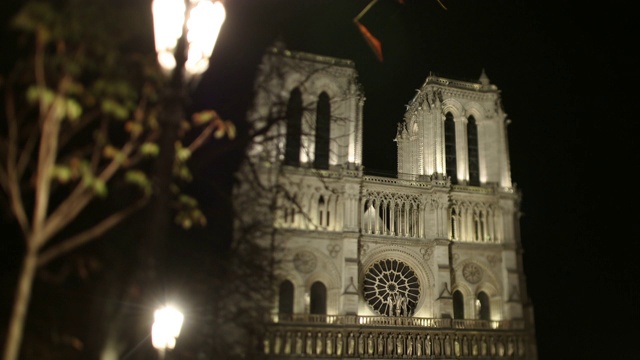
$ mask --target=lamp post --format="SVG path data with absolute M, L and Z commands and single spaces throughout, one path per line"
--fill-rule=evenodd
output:
M 152 289 L 151 293 L 155 295 L 162 293 L 158 287 L 160 278 L 156 272 L 165 266 L 156 264 L 164 258 L 167 234 L 172 221 L 170 207 L 170 194 L 176 145 L 180 123 L 184 117 L 184 107 L 187 96 L 185 87 L 186 83 L 193 83 L 209 66 L 209 60 L 226 15 L 225 8 L 221 0 L 153 0 L 151 6 L 153 17 L 155 48 L 158 62 L 169 81 L 169 85 L 164 91 L 161 101 L 161 110 L 158 120 L 160 126 L 159 151 L 156 167 L 155 202 L 152 210 L 148 234 L 141 248 L 140 256 L 143 269 L 144 279 Z

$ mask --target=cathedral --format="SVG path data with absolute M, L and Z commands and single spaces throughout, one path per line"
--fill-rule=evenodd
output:
M 262 344 L 268 359 L 358 359 L 369 358 L 414 359 L 422 358 L 453 359 L 537 359 L 533 306 L 528 297 L 523 267 L 519 225 L 521 194 L 512 182 L 507 137 L 508 119 L 501 102 L 500 91 L 483 72 L 476 83 L 429 75 L 409 103 L 390 140 L 397 142 L 397 174 L 394 178 L 368 175 L 362 162 L 364 91 L 359 83 L 355 64 L 349 60 L 289 50 L 276 42 L 263 56 L 255 83 L 254 103 L 248 114 L 253 141 L 246 160 L 236 176 L 241 180 L 234 190 L 235 207 L 239 216 L 235 225 L 269 248 L 273 259 L 273 287 L 275 295 Z

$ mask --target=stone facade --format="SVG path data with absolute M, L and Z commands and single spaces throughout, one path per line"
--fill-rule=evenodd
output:
M 362 162 L 362 137 L 364 96 L 352 61 L 287 50 L 276 43 L 263 57 L 255 87 L 255 103 L 249 114 L 254 141 L 249 151 L 249 159 L 239 171 L 235 197 L 239 215 L 238 228 L 252 223 L 253 234 L 274 250 L 276 295 L 264 341 L 265 353 L 274 358 L 428 358 L 537 358 L 532 306 L 528 298 L 522 264 L 519 225 L 520 194 L 511 181 L 506 128 L 509 121 L 502 107 L 500 93 L 483 72 L 478 82 L 464 82 L 430 75 L 410 103 L 394 137 L 398 147 L 398 176 L 392 177 L 366 176 Z

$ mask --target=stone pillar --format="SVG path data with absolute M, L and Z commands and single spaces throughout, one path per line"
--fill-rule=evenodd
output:
M 435 281 L 436 285 L 436 307 L 434 310 L 434 317 L 453 318 L 453 302 L 451 290 L 451 266 L 449 262 L 449 247 L 450 241 L 441 239 L 435 241 L 434 252 L 433 258 L 435 262 L 436 277 Z
M 358 273 L 358 233 L 345 233 L 343 240 L 343 250 L 344 268 L 342 282 L 341 307 L 341 314 L 346 315 L 357 315 L 358 309 L 359 290 Z

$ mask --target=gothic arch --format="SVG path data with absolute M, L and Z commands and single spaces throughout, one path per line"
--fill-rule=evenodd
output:
M 302 293 L 301 291 L 303 288 L 303 280 L 299 273 L 282 268 L 279 268 L 274 271 L 276 280 L 274 283 L 274 289 L 279 296 L 274 300 L 272 307 L 272 311 L 276 312 L 280 312 L 280 287 L 282 283 L 287 282 L 291 283 L 293 288 L 292 291 L 293 295 L 292 306 L 293 308 L 292 313 L 297 313 L 296 309 L 300 309 L 301 300 L 300 297 Z
M 501 295 L 500 294 L 497 288 L 492 284 L 488 282 L 483 282 L 477 287 L 476 292 L 476 293 L 481 291 L 487 293 L 487 295 L 491 298 L 499 297 Z
M 459 293 L 462 298 L 462 304 L 464 317 L 459 319 L 469 319 L 473 314 L 471 307 L 475 298 L 475 293 L 472 288 L 472 287 L 465 283 L 460 281 L 452 286 L 452 294 Z M 456 306 L 456 304 L 453 305 Z
M 467 315 L 465 303 L 468 298 L 464 293 L 459 290 L 461 289 L 457 289 L 452 292 L 453 312 L 453 319 L 465 319 Z
M 315 271 L 309 274 L 304 281 L 305 288 L 310 288 L 313 283 L 319 281 L 323 283 L 327 288 L 328 294 L 337 289 L 339 290 L 342 284 L 340 275 L 329 257 L 324 254 L 315 253 L 318 255 L 318 266 Z
M 306 78 L 303 74 L 296 72 L 287 72 L 285 76 L 283 89 L 281 91 L 281 95 L 283 98 L 287 98 L 290 91 L 297 87 L 300 88 L 303 98 L 304 102 L 305 95 L 308 90 L 307 82 Z
M 278 314 L 294 314 L 295 292 L 295 287 L 291 281 L 287 279 L 285 279 L 280 282 L 278 290 Z
M 481 169 L 480 164 L 481 158 L 480 154 L 481 150 L 481 138 L 480 133 L 481 123 L 485 117 L 485 111 L 483 107 L 476 102 L 469 102 L 465 104 L 465 139 L 467 151 L 467 157 L 468 177 L 469 185 L 476 186 L 480 186 L 482 177 L 480 173 Z
M 313 77 L 309 84 L 308 91 L 309 99 L 311 100 L 315 99 L 316 101 L 322 92 L 326 92 L 330 100 L 334 100 L 338 98 L 339 94 L 341 94 L 349 89 L 341 90 L 338 84 L 340 81 L 334 76 L 325 73 L 325 74 L 320 73 Z
M 411 124 L 411 136 L 415 136 L 418 134 L 419 130 L 419 125 L 417 120 L 416 119 L 412 119 Z
M 442 114 L 447 114 L 445 113 L 451 112 L 454 117 L 454 120 L 459 118 L 464 112 L 464 108 L 460 102 L 459 101 L 452 98 L 448 98 L 450 99 L 445 99 L 442 104 Z
M 280 210 L 281 216 L 279 220 L 281 225 L 288 227 L 292 227 L 296 226 L 296 222 L 300 216 L 299 211 L 300 202 L 298 201 L 299 195 L 299 188 L 294 184 L 289 184 L 283 187 L 284 190 L 278 194 L 277 204 Z
M 452 287 L 451 292 L 459 291 L 464 297 L 465 301 L 475 296 L 473 289 L 467 284 L 463 282 L 457 281 Z
M 487 294 L 489 302 L 490 315 L 490 319 L 494 318 L 494 316 L 498 316 L 501 312 L 502 307 L 503 303 L 503 299 L 498 289 L 492 284 L 487 282 L 481 284 L 476 290 L 476 297 L 481 292 Z
M 331 99 L 326 91 L 322 91 L 318 97 L 316 104 L 315 129 L 314 167 L 320 169 L 329 169 L 329 163 L 331 143 L 331 120 L 332 114 L 331 103 Z
M 342 291 L 342 279 L 341 274 L 334 263 L 332 258 L 321 250 L 306 246 L 302 246 L 290 250 L 287 255 L 286 259 L 292 259 L 296 254 L 304 252 L 309 252 L 315 255 L 316 265 L 311 271 L 303 276 L 301 284 L 306 292 L 310 291 L 312 285 L 316 282 L 321 282 L 325 285 L 327 294 L 326 303 L 328 313 L 338 313 L 339 298 Z M 300 273 L 293 267 L 293 262 L 288 262 L 290 263 L 288 271 Z
M 305 206 L 309 211 L 307 215 L 311 223 L 314 228 L 318 228 L 322 227 L 320 223 L 319 214 L 320 199 L 323 198 L 322 194 L 311 189 L 308 194 L 306 202 L 305 201 Z
M 457 136 L 456 115 L 450 111 L 446 111 L 444 118 L 444 142 L 445 146 L 444 150 L 445 156 L 445 173 L 450 177 L 452 184 L 457 184 L 458 180 L 458 172 L 457 168 L 458 164 L 457 145 L 458 141 Z
M 304 108 L 302 102 L 302 95 L 299 87 L 295 87 L 291 91 L 287 101 L 285 118 L 286 122 L 285 146 L 284 153 L 284 162 L 286 165 L 299 166 L 300 162 L 300 153 L 302 130 L 302 119 Z
M 485 116 L 485 111 L 483 106 L 478 103 L 474 101 L 473 102 L 469 102 L 465 104 L 464 109 L 466 117 L 467 118 L 471 116 L 473 116 L 478 123 L 482 122 L 484 120 Z
M 315 281 L 311 286 L 309 291 L 310 295 L 310 299 L 309 314 L 327 315 L 327 288 L 325 284 L 320 281 Z
M 476 296 L 476 317 L 481 320 L 491 320 L 491 300 L 487 293 L 483 291 L 479 291 Z
M 479 126 L 475 116 L 470 114 L 467 118 L 466 131 L 466 136 L 468 165 L 468 180 L 470 185 L 475 186 L 480 186 L 480 159 L 479 130 Z
M 286 280 L 290 281 L 293 285 L 295 290 L 304 284 L 304 280 L 302 276 L 296 271 L 291 269 L 285 268 L 279 268 L 274 271 L 276 280 L 278 279 L 277 283 L 279 287 L 279 285 L 282 281 Z
M 456 264 L 455 267 L 456 278 L 460 279 L 459 284 L 460 287 L 464 286 L 468 288 L 470 292 L 469 295 L 474 296 L 479 291 L 484 291 L 492 298 L 501 297 L 501 289 L 499 285 L 500 283 L 491 269 L 485 261 L 480 261 L 469 259 L 465 259 Z M 474 264 L 482 269 L 482 279 L 476 284 L 469 283 L 465 278 L 463 274 L 463 267 L 468 264 Z

